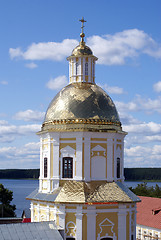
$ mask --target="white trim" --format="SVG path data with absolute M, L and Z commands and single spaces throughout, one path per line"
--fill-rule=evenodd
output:
M 90 240 L 96 240 L 96 210 L 94 206 L 91 206 L 90 208 L 89 206 L 90 212 L 87 212 L 87 239 Z
M 82 240 L 82 229 L 83 231 L 82 226 L 82 216 L 83 218 L 82 210 L 82 206 L 77 206 L 76 212 L 75 217 L 76 215 L 76 239 L 78 240 Z
M 67 145 L 66 147 L 62 148 L 60 152 L 61 152 L 60 160 L 61 162 L 60 166 L 61 164 L 60 178 L 64 180 L 67 180 L 65 179 L 69 180 L 69 178 L 63 178 L 62 174 L 63 170 L 63 158 L 65 157 L 69 157 L 73 158 L 73 178 L 71 179 L 75 180 L 75 149 L 74 149 L 71 147 Z

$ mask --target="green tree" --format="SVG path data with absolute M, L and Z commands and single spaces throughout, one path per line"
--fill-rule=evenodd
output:
M 156 183 L 156 186 L 155 187 L 151 186 L 153 187 L 149 187 L 148 188 L 147 183 L 143 182 L 145 183 L 138 184 L 136 188 L 129 187 L 131 188 L 128 188 L 136 194 L 136 195 L 141 196 L 145 196 L 152 197 L 161 198 L 161 189 Z
M 10 204 L 13 198 L 13 192 L 4 187 L 3 184 L 0 184 L 0 217 L 15 217 L 16 215 L 15 213 L 16 207 L 17 206 L 13 205 Z

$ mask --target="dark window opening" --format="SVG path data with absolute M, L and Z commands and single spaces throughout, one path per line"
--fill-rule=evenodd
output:
M 47 158 L 44 158 L 44 178 L 47 178 Z
M 101 238 L 101 240 L 113 240 L 113 238 L 107 237 L 105 238 Z
M 120 158 L 117 158 L 117 178 L 120 178 Z
M 67 236 L 66 240 L 75 240 L 75 238 L 73 238 L 69 237 L 69 239 Z
M 64 178 L 73 178 L 73 158 L 69 157 L 64 157 L 63 160 L 63 175 L 62 173 L 63 177 Z

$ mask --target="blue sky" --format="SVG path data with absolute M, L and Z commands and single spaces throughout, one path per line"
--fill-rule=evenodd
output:
M 72 50 L 80 40 L 81 25 L 78 20 L 83 16 L 88 21 L 85 25 L 85 41 L 99 59 L 96 65 L 96 83 L 104 88 L 114 101 L 117 107 L 124 130 L 128 132 L 125 141 L 125 167 L 161 167 L 161 66 L 161 33 L 160 29 L 161 17 L 161 1 L 157 0 L 119 0 L 83 1 L 67 0 L 36 0 L 32 1 L 24 0 L 0 0 L 0 102 L 0 168 L 39 168 L 39 139 L 35 133 L 39 131 L 48 105 L 57 92 L 64 86 L 68 84 L 68 64 L 66 57 L 70 55 Z

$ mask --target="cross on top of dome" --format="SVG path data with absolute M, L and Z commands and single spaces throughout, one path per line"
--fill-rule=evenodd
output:
M 83 16 L 82 19 L 78 20 L 82 23 L 81 29 L 82 29 L 81 35 L 80 33 L 81 41 L 82 42 L 84 42 L 84 39 L 85 35 L 83 31 L 84 29 L 84 23 L 88 21 L 84 20 Z

